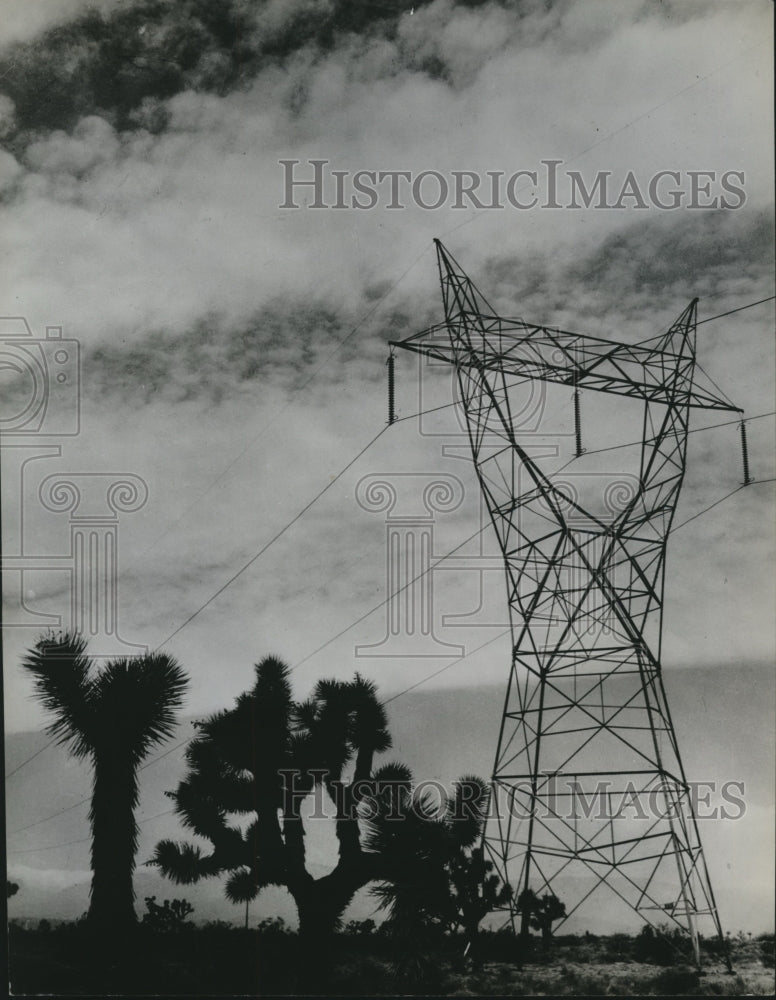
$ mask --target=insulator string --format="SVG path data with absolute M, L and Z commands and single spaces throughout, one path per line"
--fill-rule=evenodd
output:
M 743 485 L 746 486 L 752 482 L 752 478 L 750 474 L 746 428 L 745 421 L 742 420 L 740 425 L 741 443 L 742 455 L 744 478 Z
M 392 348 L 386 363 L 388 370 L 388 424 L 391 425 L 396 421 L 395 404 L 395 373 L 394 369 L 395 361 L 394 352 Z
M 581 425 L 581 407 L 580 390 L 575 387 L 574 394 L 574 412 L 575 430 L 576 452 L 576 457 L 580 457 L 583 453 Z

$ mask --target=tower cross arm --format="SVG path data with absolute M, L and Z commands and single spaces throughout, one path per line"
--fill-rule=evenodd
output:
M 495 316 L 462 312 L 402 341 L 392 341 L 391 345 L 461 368 L 556 383 L 632 397 L 673 406 L 740 412 L 739 408 L 693 378 L 693 354 L 688 350 L 661 349 L 642 344 L 629 344 Z

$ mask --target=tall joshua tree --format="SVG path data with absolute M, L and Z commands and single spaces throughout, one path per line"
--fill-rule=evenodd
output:
M 125 928 L 135 922 L 133 878 L 138 832 L 134 811 L 138 803 L 138 767 L 153 747 L 171 736 L 188 678 L 172 657 L 157 653 L 135 658 L 111 660 L 99 671 L 86 652 L 86 641 L 78 634 L 66 634 L 58 638 L 41 637 L 23 659 L 23 667 L 32 675 L 39 700 L 55 717 L 47 730 L 77 758 L 90 760 L 94 769 L 90 812 L 92 879 L 88 921 L 104 932 Z
M 362 849 L 359 810 L 374 786 L 409 773 L 396 764 L 374 769 L 374 756 L 390 747 L 386 716 L 373 685 L 357 675 L 353 681 L 319 680 L 309 700 L 299 703 L 292 699 L 286 664 L 269 656 L 257 665 L 254 686 L 238 698 L 235 706 L 198 723 L 199 734 L 187 750 L 189 773 L 171 795 L 184 825 L 213 845 L 206 855 L 195 845 L 162 840 L 153 859 L 163 873 L 178 883 L 190 883 L 210 875 L 227 874 L 226 895 L 235 903 L 253 899 L 265 885 L 286 885 L 297 906 L 301 933 L 309 948 L 320 954 L 331 931 L 357 890 L 382 874 L 380 858 Z M 317 791 L 328 793 L 338 841 L 338 861 L 331 873 L 315 879 L 306 868 L 302 801 Z M 243 817 L 238 825 L 229 816 Z

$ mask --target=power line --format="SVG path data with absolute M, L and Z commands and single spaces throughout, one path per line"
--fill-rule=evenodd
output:
M 717 391 L 732 408 L 736 409 L 743 414 L 743 410 L 735 405 L 731 399 L 718 384 L 711 375 L 709 375 L 697 359 L 696 356 L 695 366 L 702 372 Z
M 740 307 L 697 321 L 696 326 L 716 320 L 753 307 L 754 306 L 776 299 L 776 294 L 768 297 L 752 302 Z
M 584 455 L 587 456 L 630 447 L 643 444 L 641 441 L 633 441 L 596 449 L 585 450 Z M 722 427 L 736 425 L 740 425 L 741 417 L 734 420 L 721 422 L 703 427 L 688 429 L 687 435 Z M 776 411 L 770 411 L 745 418 L 747 422 L 767 417 L 776 415 Z
M 453 400 L 452 402 L 427 409 L 422 410 L 415 413 L 404 416 L 397 417 L 392 423 L 396 423 L 415 418 L 456 406 L 461 404 L 459 400 Z
M 290 391 L 290 397 L 285 404 L 249 441 L 238 454 L 215 478 L 208 486 L 181 514 L 174 522 L 165 529 L 145 551 L 150 551 L 186 517 L 189 513 L 228 473 L 266 431 L 275 424 L 291 404 L 294 397 L 308 386 L 335 356 L 377 310 L 429 250 L 427 246 L 420 253 L 356 323 L 348 333 L 337 344 L 303 383 Z
M 302 384 L 291 391 L 292 398 L 308 386 L 344 346 L 376 311 L 426 253 L 428 249 L 424 249 L 420 253 L 375 303 L 357 322 L 346 336 L 342 338 L 320 364 Z M 202 501 L 252 447 L 268 428 L 272 426 L 292 403 L 290 398 L 276 415 L 256 433 L 238 454 L 211 482 L 208 486 L 182 513 L 173 523 L 160 534 L 146 551 L 153 548 L 183 520 L 196 505 Z M 774 299 L 776 296 L 770 296 L 715 316 L 699 321 L 698 325 L 741 311 Z M 431 413 L 457 404 L 453 402 L 420 413 Z M 707 376 L 724 397 L 725 393 Z M 400 417 L 394 423 L 412 417 Z
M 191 737 L 186 737 L 157 757 L 147 762 L 137 769 L 141 771 L 146 769 L 157 763 L 168 756 L 176 750 L 188 743 Z
M 78 844 L 90 842 L 93 838 L 90 836 L 47 846 L 34 848 L 13 850 L 6 853 L 10 854 L 24 854 L 47 851 L 70 846 Z M 138 821 L 137 825 L 142 826 L 156 819 L 170 814 L 176 811 L 173 807 Z
M 363 614 L 303 658 L 294 665 L 292 672 L 333 643 L 400 594 L 406 589 L 419 581 L 427 573 L 434 570 L 444 561 L 483 532 L 488 527 L 486 523 L 435 562 Z M 641 444 L 641 441 L 616 445 L 590 451 L 585 451 L 584 455 L 596 454 Z M 735 420 L 693 429 L 687 433 L 694 433 L 737 424 L 741 421 Z M 452 403 L 405 417 L 398 417 L 396 422 L 454 405 L 457 403 Z M 579 456 L 574 456 L 552 475 L 558 476 Z M 776 410 L 770 412 L 756 415 L 746 419 L 753 420 L 776 415 Z
M 246 570 L 265 551 L 315 503 L 336 481 L 384 432 L 388 428 L 383 428 L 361 452 L 290 522 L 259 552 L 247 563 L 218 591 L 160 645 L 165 645 Z M 375 606 L 321 646 L 309 654 L 291 669 L 294 670 L 318 653 L 374 612 L 385 605 L 389 600 L 420 579 L 429 570 L 424 570 L 419 576 L 410 581 L 397 591 Z M 54 738 L 4 776 L 7 781 L 34 759 L 58 741 Z M 409 415 L 397 418 L 394 423 L 407 420 L 458 405 L 458 400 Z M 471 541 L 484 530 L 485 525 L 443 556 L 428 569 L 433 569 L 464 545 Z M 610 446 L 599 449 L 584 451 L 586 456 L 634 446 L 642 442 L 633 441 L 628 443 Z M 738 420 L 719 423 L 700 428 L 689 429 L 688 434 L 739 424 Z M 745 418 L 750 421 L 776 415 L 775 410 Z M 555 475 L 567 467 L 563 466 Z M 150 765 L 146 763 L 141 770 Z
M 254 563 L 291 527 L 334 485 L 377 440 L 388 429 L 386 425 L 359 451 L 357 455 L 346 464 L 303 508 L 231 577 L 220 588 L 165 639 L 158 648 L 165 646 L 172 638 L 178 634 L 247 570 Z
M 399 698 L 449 669 L 468 657 L 476 653 L 509 633 L 510 629 L 508 628 L 480 645 L 473 650 L 462 655 L 443 667 L 435 671 L 389 698 L 384 701 L 383 704 L 388 704 Z
M 291 669 L 291 673 L 295 670 L 363 621 L 373 613 L 381 608 L 408 588 L 420 580 L 427 573 L 438 567 L 441 563 L 477 537 L 487 528 L 488 524 L 484 523 L 472 534 L 442 556 L 435 562 L 381 601 L 373 607 L 299 661 Z M 457 405 L 457 400 L 452 403 L 446 404 L 403 417 L 398 417 L 394 423 Z M 573 457 L 555 473 L 556 475 L 563 471 L 574 459 Z
M 426 574 L 436 568 L 444 561 L 483 532 L 488 525 L 484 523 L 479 529 L 441 557 L 432 565 L 424 569 L 415 577 L 404 584 L 366 612 L 324 643 L 295 664 L 292 668 L 291 673 L 302 665 L 367 618 L 422 578 Z
M 741 484 L 721 498 L 715 501 L 705 508 L 685 520 L 671 530 L 670 534 L 672 534 L 689 523 L 717 506 L 741 490 L 754 485 L 760 485 L 776 481 L 776 479 L 768 479 L 764 480 L 754 480 L 746 484 Z
M 776 296 L 772 296 L 748 303 L 742 306 L 707 318 L 696 322 L 696 326 L 731 315 L 769 301 L 772 301 Z M 696 365 L 711 383 L 730 405 L 735 405 L 730 398 L 711 376 L 705 370 L 696 359 Z
M 670 530 L 669 534 L 673 534 L 687 524 L 701 516 L 720 504 L 744 488 L 744 484 L 738 486 L 721 498 L 715 501 L 700 511 L 685 520 L 675 527 Z
M 725 63 L 716 67 L 702 77 L 698 77 L 690 83 L 659 103 L 643 112 L 624 124 L 601 137 L 580 151 L 558 162 L 558 165 L 566 166 L 581 158 L 600 145 L 609 141 L 619 134 L 631 128 L 643 119 L 648 118 L 657 111 L 669 104 L 685 93 L 693 89 L 727 68 L 757 48 L 756 44 L 745 49 Z M 445 231 L 442 235 L 447 235 L 483 217 L 483 212 L 465 220 Z M 516 186 L 517 193 L 528 188 L 528 183 Z
M 40 819 L 26 826 L 8 832 L 8 836 L 19 833 L 24 832 L 34 827 L 50 820 L 56 818 L 85 804 L 90 801 L 90 796 L 86 796 L 77 802 L 67 807 Z M 142 771 L 163 759 L 188 742 L 191 737 L 187 737 L 157 757 L 138 767 L 138 772 Z
M 50 820 L 58 817 L 83 805 L 89 801 L 89 797 L 86 797 L 71 805 L 25 826 L 8 832 L 8 836 L 14 835 L 28 830 L 34 827 Z
M 5 780 L 8 780 L 21 770 L 25 766 L 46 750 L 57 742 L 57 737 L 56 736 L 37 751 L 23 761 L 15 768 L 12 771 L 5 775 Z
M 485 524 L 459 544 L 417 575 L 352 622 L 295 664 L 291 671 L 292 672 L 323 650 L 400 594 L 406 589 L 419 581 L 422 577 L 436 568 L 445 560 L 484 531 L 488 524 Z M 724 501 L 744 487 L 741 485 L 692 516 L 672 529 L 671 534 Z M 553 475 L 558 475 L 568 467 L 578 456 L 574 456 Z M 737 422 L 733 421 L 695 430 L 707 430 Z M 749 484 L 772 482 L 776 480 L 756 480 Z M 762 414 L 758 416 L 766 416 L 774 414 Z M 612 449 L 599 449 L 600 452 Z M 430 677 L 437 676 L 434 672 Z M 616 448 L 625 446 L 612 446 Z
M 28 854 L 29 853 L 40 852 L 62 848 L 91 841 L 92 837 L 87 837 L 56 844 L 50 845 L 43 847 L 7 851 L 8 855 Z
M 389 428 L 385 426 L 315 495 L 305 507 L 301 510 L 256 553 L 227 581 L 206 601 L 201 605 L 159 645 L 160 649 L 180 632 L 204 610 L 234 582 L 255 562 L 295 523 L 338 481 L 379 438 Z M 11 772 L 5 776 L 7 780 L 56 742 L 55 738 L 22 762 Z M 169 753 L 178 747 L 174 747 L 166 753 Z M 142 769 L 150 765 L 149 761 Z

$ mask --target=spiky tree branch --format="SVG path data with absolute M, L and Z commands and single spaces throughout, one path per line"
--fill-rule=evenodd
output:
M 254 686 L 238 698 L 232 710 L 222 711 L 198 724 L 198 734 L 187 750 L 188 774 L 171 795 L 184 825 L 210 842 L 212 852 L 204 855 L 197 849 L 162 841 L 153 860 L 167 877 L 182 882 L 228 871 L 227 897 L 243 903 L 270 883 L 286 885 L 296 901 L 302 929 L 317 937 L 330 931 L 358 888 L 378 877 L 380 860 L 362 847 L 357 807 L 370 790 L 365 783 L 373 776 L 374 756 L 391 746 L 386 716 L 373 684 L 357 676 L 352 682 L 320 680 L 307 701 L 293 702 L 286 665 L 272 656 L 257 663 Z M 339 853 L 335 870 L 316 880 L 307 870 L 302 802 L 317 789 L 324 790 L 334 804 Z M 229 823 L 229 814 L 254 817 L 244 832 Z

